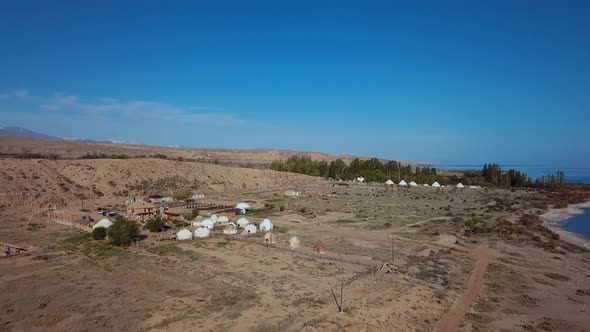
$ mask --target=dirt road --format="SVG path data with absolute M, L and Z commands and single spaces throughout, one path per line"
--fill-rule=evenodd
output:
M 489 264 L 492 260 L 494 255 L 490 249 L 483 247 L 479 247 L 470 252 L 466 253 L 457 251 L 452 251 L 453 255 L 463 256 L 477 259 L 476 264 L 465 286 L 465 290 L 461 297 L 456 302 L 451 309 L 439 323 L 435 331 L 438 332 L 452 332 L 457 331 L 461 322 L 479 295 L 484 285 L 484 279 L 485 273 Z

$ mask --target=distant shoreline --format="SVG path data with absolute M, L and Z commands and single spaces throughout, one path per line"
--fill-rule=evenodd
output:
M 569 205 L 565 208 L 555 209 L 551 209 L 546 213 L 540 216 L 545 226 L 556 233 L 560 235 L 560 238 L 577 245 L 585 248 L 590 249 L 590 240 L 587 239 L 575 233 L 564 230 L 563 225 L 566 221 L 575 215 L 583 214 L 584 213 L 583 209 L 590 208 L 590 201 L 583 203 Z

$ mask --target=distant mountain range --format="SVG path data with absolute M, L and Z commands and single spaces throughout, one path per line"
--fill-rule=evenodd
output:
M 7 136 L 25 138 L 37 139 L 67 141 L 81 142 L 94 143 L 102 143 L 121 144 L 125 144 L 128 142 L 111 139 L 103 140 L 82 139 L 66 138 L 66 139 L 37 132 L 26 128 L 14 126 L 8 126 L 6 127 L 0 127 L 0 136 Z
M 26 128 L 18 127 L 0 127 L 0 136 L 7 136 L 27 138 L 37 139 L 54 140 L 64 140 L 58 137 L 48 135 L 41 133 L 36 132 Z

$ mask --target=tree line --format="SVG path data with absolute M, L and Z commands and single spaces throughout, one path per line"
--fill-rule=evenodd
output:
M 272 162 L 270 167 L 272 170 L 290 172 L 341 180 L 352 180 L 359 177 L 363 177 L 366 182 L 384 182 L 390 179 L 397 182 L 405 179 L 407 182 L 414 181 L 418 183 L 429 183 L 442 180 L 436 169 L 427 166 L 423 167 L 418 166 L 414 168 L 410 165 L 403 165 L 397 161 L 387 161 L 383 162 L 376 158 L 361 160 L 357 158 L 353 160 L 347 165 L 341 158 L 330 162 L 323 160 L 312 160 L 311 157 L 294 155 L 285 160 L 276 160 Z
M 403 179 L 407 182 L 414 181 L 420 184 L 425 183 L 431 184 L 436 181 L 448 184 L 456 184 L 460 182 L 467 185 L 476 185 L 503 188 L 522 187 L 555 188 L 563 186 L 565 182 L 565 176 L 563 171 L 541 177 L 534 180 L 525 173 L 514 169 L 503 171 L 499 164 L 484 164 L 482 171 L 467 171 L 461 176 L 453 175 L 447 176 L 438 173 L 435 167 L 403 165 L 397 161 L 382 161 L 376 158 L 361 160 L 357 158 L 346 164 L 341 158 L 330 162 L 323 160 L 312 160 L 311 157 L 294 155 L 285 160 L 276 160 L 272 162 L 270 167 L 272 170 L 290 172 L 341 180 L 353 180 L 362 176 L 366 182 L 384 182 L 390 179 L 397 183 Z
M 503 172 L 499 164 L 484 164 L 481 174 L 484 179 L 490 186 L 495 187 L 507 188 L 514 187 L 540 187 L 555 188 L 564 186 L 565 182 L 565 175 L 563 171 L 559 171 L 554 174 L 545 175 L 533 180 L 530 176 L 523 172 L 513 169 Z

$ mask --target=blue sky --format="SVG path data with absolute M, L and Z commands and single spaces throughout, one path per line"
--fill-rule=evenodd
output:
M 17 1 L 0 5 L 0 125 L 17 125 L 60 137 L 103 139 L 110 138 L 145 144 L 234 148 L 278 148 L 449 163 L 590 163 L 590 115 L 590 1 L 441 1 L 393 2 L 300 1 L 294 2 L 227 1 L 159 2 L 138 1 L 108 2 L 80 5 L 78 1 Z

